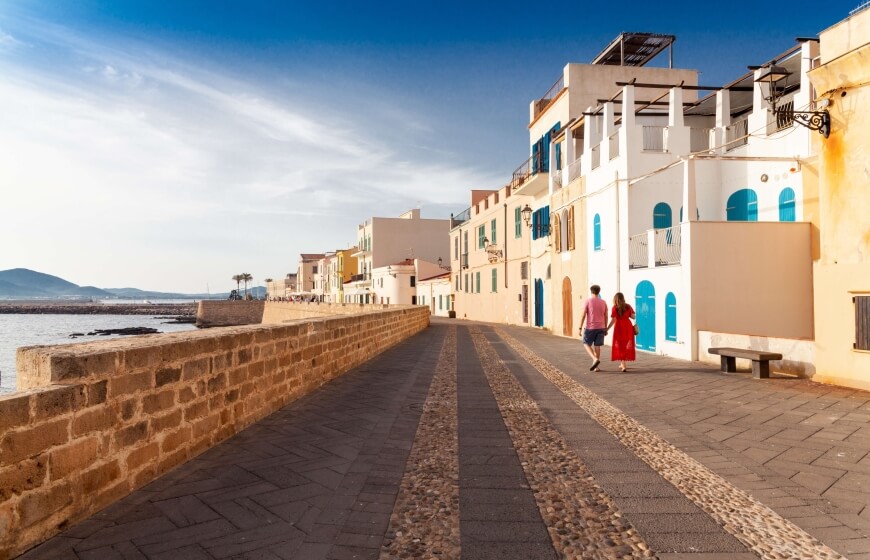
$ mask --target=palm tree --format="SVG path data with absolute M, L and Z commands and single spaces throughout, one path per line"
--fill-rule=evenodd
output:
M 238 274 L 232 276 L 232 280 L 236 281 L 237 283 L 237 289 L 236 291 L 238 294 L 240 282 L 243 280 L 242 275 Z
M 272 281 L 273 283 L 273 278 L 267 278 L 263 281 L 265 281 L 267 289 L 266 296 L 267 294 L 267 300 L 272 295 L 269 291 L 269 285 Z
M 245 293 L 245 299 L 247 299 L 248 293 L 248 282 L 250 282 L 253 280 L 253 276 L 249 273 L 241 273 L 240 276 L 241 280 L 244 282 L 245 286 L 244 285 Z

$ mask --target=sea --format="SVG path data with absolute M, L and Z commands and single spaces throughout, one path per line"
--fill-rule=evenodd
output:
M 99 329 L 112 329 L 134 327 L 148 327 L 155 328 L 164 333 L 193 330 L 197 327 L 192 324 L 165 324 L 172 319 L 168 317 L 154 317 L 147 315 L 103 315 L 19 314 L 0 314 L 0 394 L 8 393 L 16 390 L 16 349 L 22 346 L 68 344 L 118 338 L 118 336 L 86 336 L 70 339 L 70 333 L 87 333 Z M 172 303 L 184 303 L 181 301 L 172 299 Z M 131 300 L 126 303 L 141 303 L 141 300 L 135 302 Z

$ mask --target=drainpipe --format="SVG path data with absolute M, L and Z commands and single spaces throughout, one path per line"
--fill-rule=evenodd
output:
M 503 226 L 504 234 L 503 232 L 504 248 L 503 252 L 504 264 L 504 283 L 506 290 L 508 287 L 508 264 L 507 241 L 507 204 L 503 202 L 504 212 L 504 222 Z
M 615 173 L 615 188 L 614 188 L 616 199 L 616 257 L 616 291 L 621 292 L 621 268 L 620 225 L 620 204 L 619 181 L 618 170 Z

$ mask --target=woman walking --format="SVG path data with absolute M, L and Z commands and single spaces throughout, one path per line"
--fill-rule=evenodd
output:
M 635 330 L 631 319 L 635 318 L 635 310 L 625 302 L 624 294 L 617 292 L 614 297 L 611 319 L 607 327 L 608 332 L 615 323 L 613 335 L 611 361 L 620 361 L 620 371 L 627 372 L 626 361 L 632 361 L 636 360 L 635 345 Z

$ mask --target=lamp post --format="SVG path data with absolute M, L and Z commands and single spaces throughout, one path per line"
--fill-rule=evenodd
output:
M 762 94 L 771 107 L 773 113 L 778 121 L 795 122 L 811 130 L 817 131 L 825 137 L 829 137 L 831 125 L 830 116 L 827 110 L 819 111 L 794 111 L 792 105 L 777 108 L 777 103 L 783 94 L 788 78 L 791 74 L 786 68 L 774 64 L 770 64 L 761 68 L 761 72 L 754 81 L 762 86 Z

